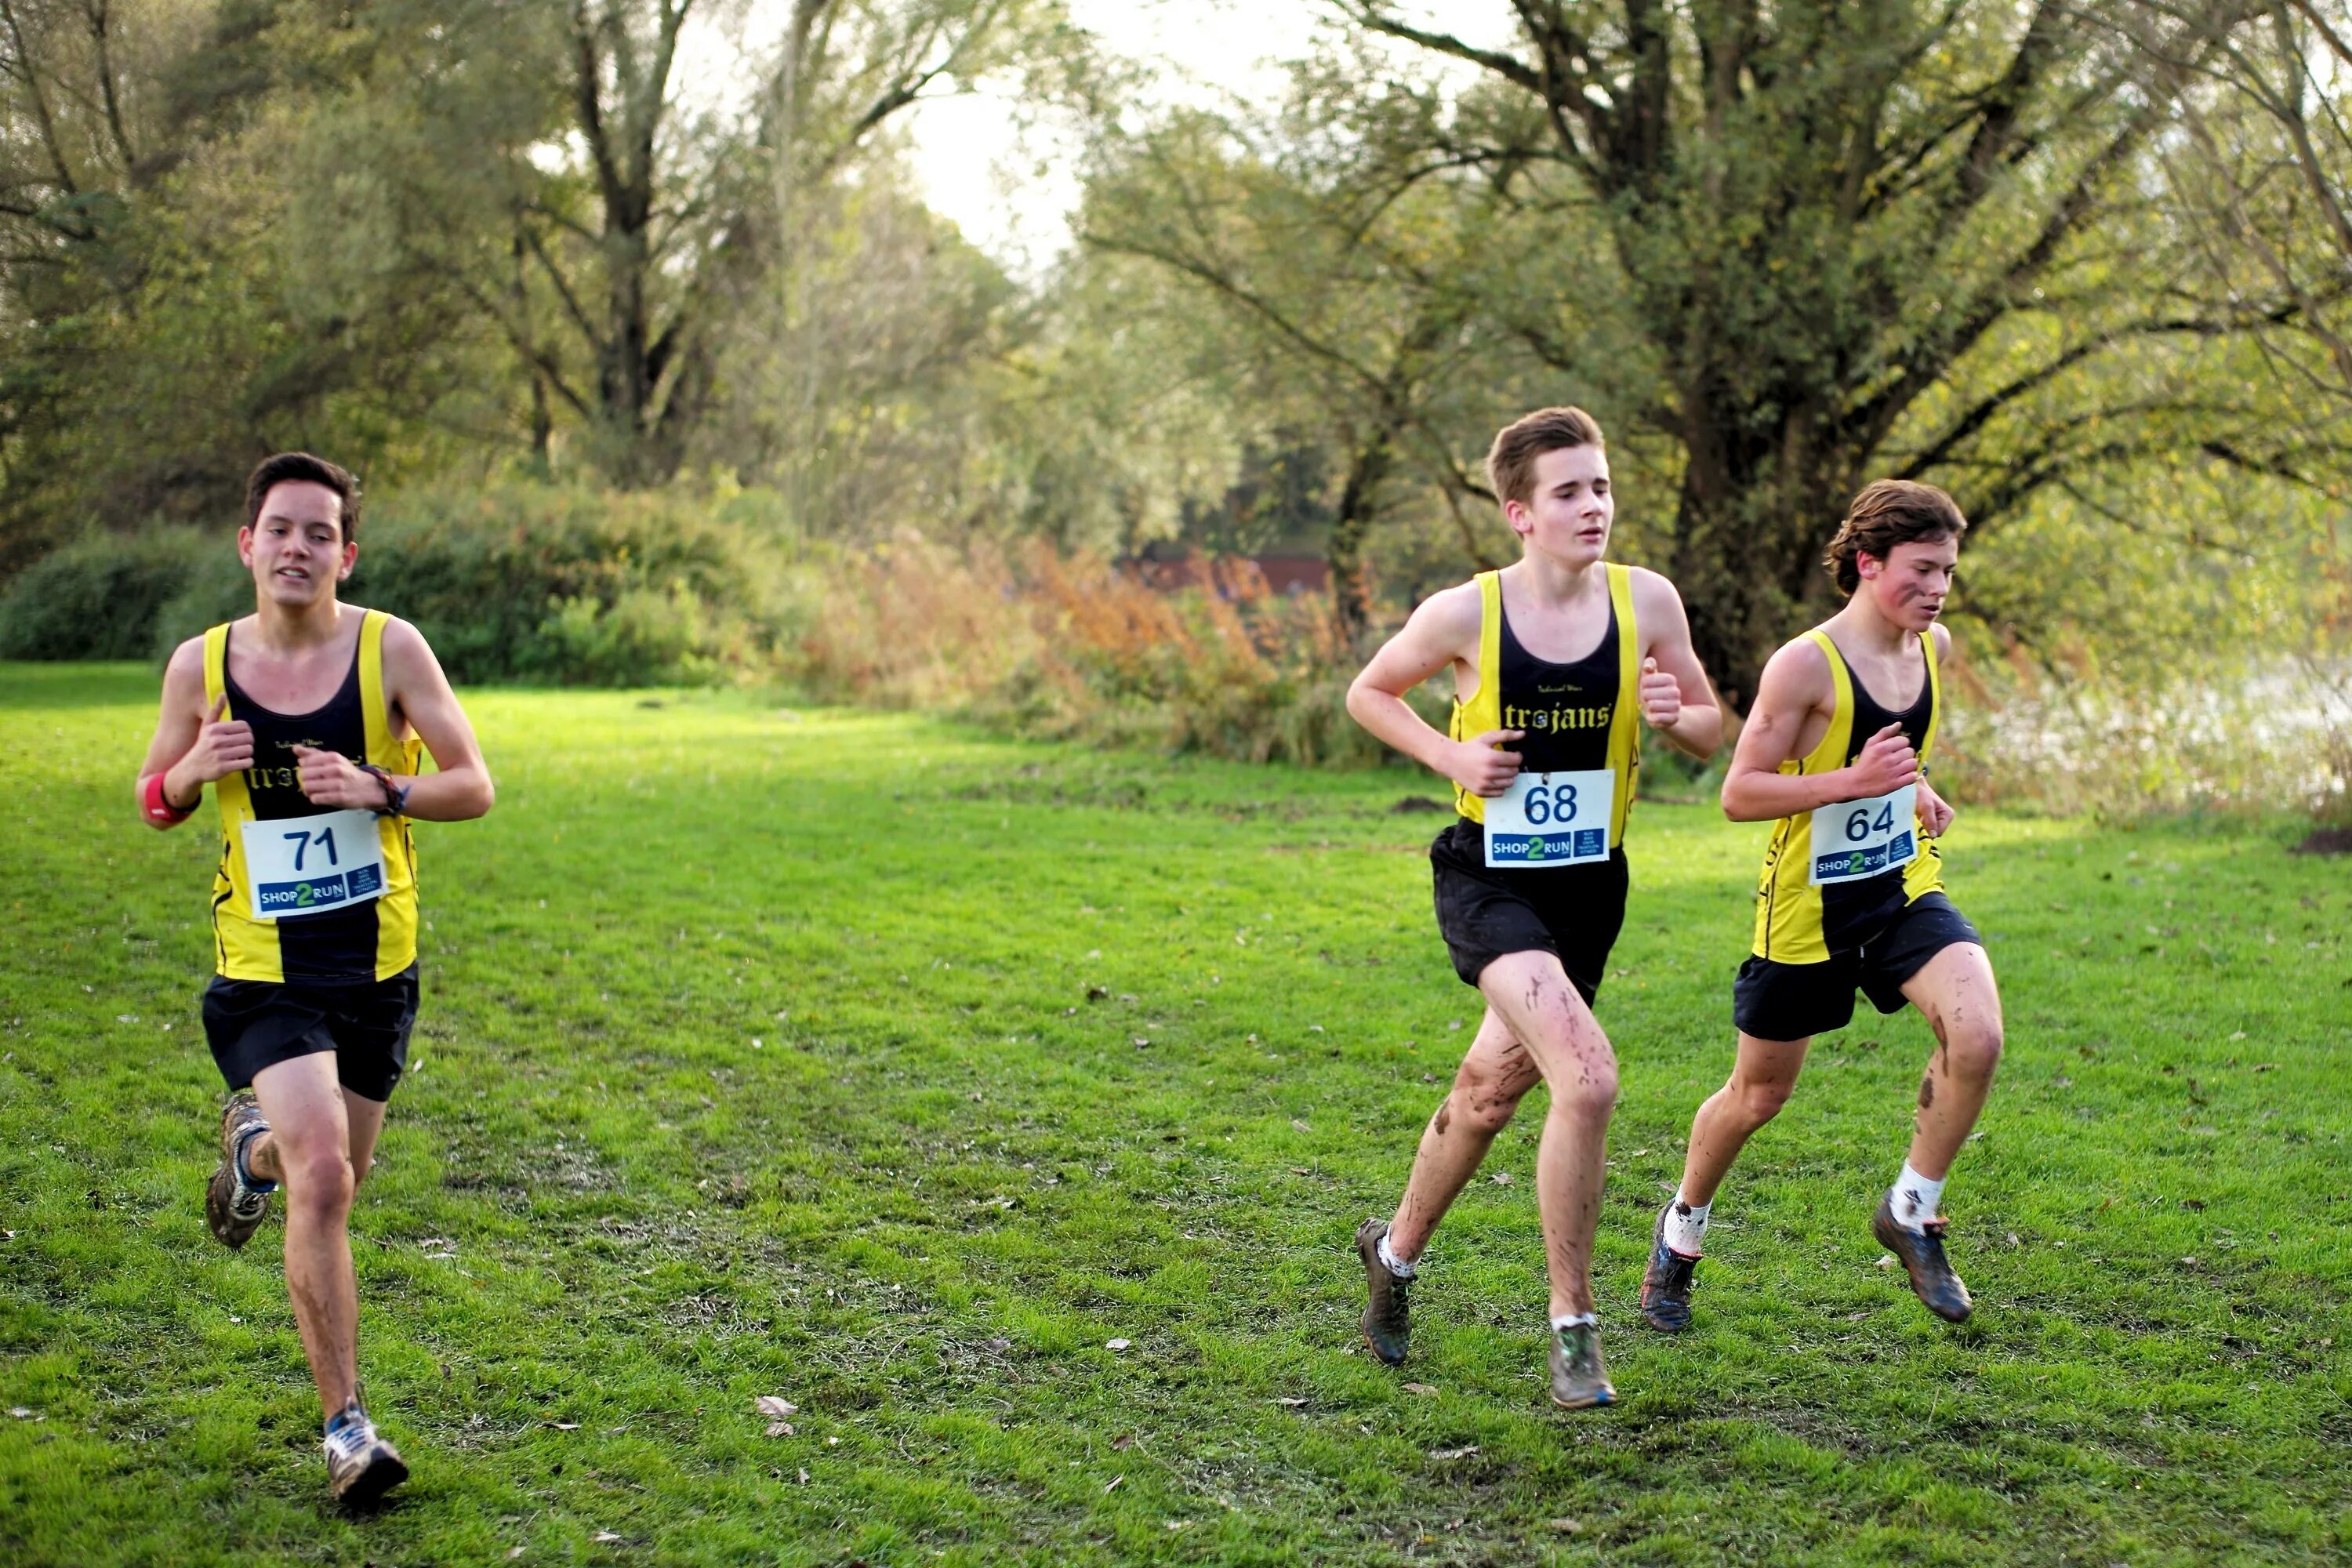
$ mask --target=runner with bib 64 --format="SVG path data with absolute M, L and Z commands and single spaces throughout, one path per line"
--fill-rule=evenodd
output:
M 1925 484 L 1882 479 L 1856 497 L 1824 561 L 1849 604 L 1827 622 L 1785 646 L 1769 661 L 1723 787 L 1724 810 L 1735 821 L 1776 820 L 1757 893 L 1753 950 L 1735 981 L 1736 1060 L 1728 1081 L 1696 1111 L 1680 1189 L 1659 1215 L 1640 1301 L 1648 1325 L 1670 1333 L 1689 1327 L 1691 1289 L 1715 1192 L 1748 1138 L 1776 1115 L 1791 1092 L 1813 1036 L 1848 1025 L 1858 988 L 1882 1014 L 1916 1005 L 1937 1039 L 1919 1086 L 1909 1157 L 1872 1220 L 1875 1238 L 1906 1267 L 1913 1289 L 1934 1314 L 1958 1322 L 1970 1314 L 1970 1296 L 1946 1258 L 1939 1203 L 1950 1166 L 1982 1110 L 2003 1045 L 2000 1001 L 1979 934 L 1943 894 L 1937 844 L 1954 815 L 1927 780 L 1943 703 L 1940 667 L 1949 655 L 1949 632 L 1937 622 L 1951 586 L 1965 520 L 1948 494 Z

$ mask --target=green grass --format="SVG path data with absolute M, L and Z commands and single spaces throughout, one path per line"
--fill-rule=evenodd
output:
M 1728 999 L 1761 833 L 1697 806 L 1644 805 L 1633 837 L 1634 902 L 1601 1010 L 1624 1068 L 1597 1267 L 1619 1408 L 1562 1416 L 1545 1401 L 1533 1099 L 1432 1247 L 1410 1368 L 1391 1373 L 1360 1351 L 1353 1226 L 1394 1203 L 1415 1140 L 1478 1016 L 1433 931 L 1423 847 L 1439 818 L 1389 810 L 1435 788 L 1400 771 L 1331 776 L 1004 743 L 915 717 L 781 711 L 736 696 L 474 693 L 501 802 L 486 823 L 422 826 L 426 1000 L 414 1062 L 354 1218 L 370 1405 L 417 1470 L 396 1507 L 359 1521 L 326 1509 L 316 1419 L 268 1229 L 244 1256 L 211 1244 L 199 1212 L 219 1087 L 197 1026 L 214 817 L 158 836 L 137 822 L 129 784 L 152 718 L 150 671 L 0 666 L 0 1544 L 8 1563 L 845 1562 L 2293 1563 L 2351 1554 L 2352 875 L 2265 836 L 1964 816 L 1948 848 L 1953 894 L 1989 933 L 2011 1025 L 2002 1079 L 1948 1197 L 1979 1318 L 1953 1331 L 1919 1310 L 1868 1237 L 1867 1213 L 1900 1160 L 1927 1035 L 1908 1014 L 1825 1037 L 1797 1097 L 1725 1188 L 1689 1336 L 1641 1333 L 1630 1303 L 1691 1110 L 1728 1066 Z M 763 1394 L 798 1404 L 793 1436 L 764 1436 Z

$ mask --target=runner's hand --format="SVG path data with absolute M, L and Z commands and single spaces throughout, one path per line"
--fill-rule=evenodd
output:
M 1920 776 L 1916 754 L 1900 724 L 1890 724 L 1873 736 L 1854 762 L 1843 771 L 1847 774 L 1847 790 L 1840 798 L 1860 800 L 1885 795 L 1918 781 Z
M 1499 742 L 1519 740 L 1524 732 L 1517 730 L 1494 730 L 1453 745 L 1447 774 L 1465 790 L 1483 797 L 1496 797 L 1506 792 L 1517 773 L 1523 758 L 1517 753 L 1499 749 Z
M 299 784 L 303 794 L 314 804 L 331 807 L 372 809 L 384 803 L 382 784 L 339 752 L 297 744 L 289 748 L 299 763 Z
M 250 726 L 243 721 L 224 721 L 228 700 L 225 692 L 202 723 L 196 742 L 175 767 L 196 784 L 209 784 L 253 765 L 254 745 Z
M 1929 837 L 1940 837 L 1946 833 L 1955 815 L 1954 810 L 1923 778 L 1919 786 L 1917 801 L 1924 834 Z
M 1662 731 L 1671 729 L 1679 720 L 1682 706 L 1679 681 L 1675 676 L 1660 672 L 1655 658 L 1644 658 L 1639 679 L 1639 699 L 1643 718 L 1652 726 Z

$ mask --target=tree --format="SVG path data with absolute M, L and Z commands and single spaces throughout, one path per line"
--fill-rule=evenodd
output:
M 1532 348 L 1570 374 L 1597 368 L 1550 337 L 1550 323 L 1599 310 L 1622 321 L 1643 352 L 1607 370 L 1622 408 L 1679 447 L 1679 496 L 1662 553 L 1691 607 L 1695 641 L 1712 676 L 1737 703 L 1802 606 L 1823 596 L 1819 552 L 1852 491 L 1885 473 L 1945 481 L 1979 525 L 1998 523 L 2063 477 L 2169 449 L 2190 411 L 2214 447 L 2259 470 L 2283 462 L 2269 409 L 2199 386 L 2194 355 L 2244 328 L 2239 314 L 2206 310 L 2170 286 L 2180 264 L 2142 188 L 2168 100 L 2115 33 L 2115 6 L 2059 1 L 1759 6 L 1747 0 L 1514 0 L 1517 43 L 1497 48 L 1412 20 L 1385 0 L 1338 0 L 1360 29 L 1470 67 L 1511 92 L 1532 115 L 1431 116 L 1430 153 L 1528 170 L 1604 234 L 1613 266 L 1518 312 Z M 2233 11 L 2183 5 L 2182 46 L 2235 34 Z M 1384 89 L 1443 93 L 1391 80 Z

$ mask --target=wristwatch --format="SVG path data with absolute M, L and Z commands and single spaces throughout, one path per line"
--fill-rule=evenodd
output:
M 359 769 L 375 778 L 383 790 L 386 802 L 385 806 L 372 808 L 377 816 L 404 816 L 410 787 L 396 784 L 389 773 L 378 765 L 363 763 L 357 764 Z

